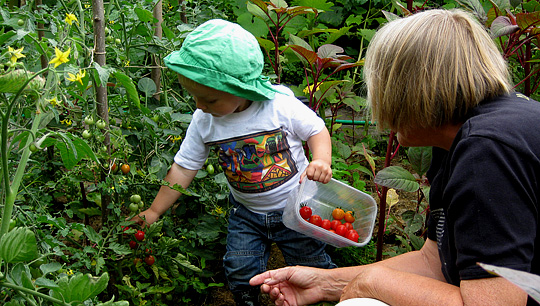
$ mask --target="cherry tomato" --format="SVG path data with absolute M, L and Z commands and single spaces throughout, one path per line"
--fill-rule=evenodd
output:
M 129 164 L 122 164 L 121 169 L 122 173 L 125 174 L 129 173 L 130 172 L 130 168 Z
M 114 162 L 111 166 L 111 171 L 112 173 L 116 173 L 117 172 L 119 168 L 117 164 L 115 163 Z
M 92 137 L 92 133 L 90 131 L 86 130 L 84 130 L 82 134 L 83 138 L 88 139 Z
M 327 219 L 323 219 L 321 223 L 321 227 L 327 230 L 330 230 L 331 228 L 331 221 Z
M 302 206 L 300 209 L 300 214 L 302 218 L 307 220 L 308 219 L 311 217 L 312 213 L 312 209 L 310 207 L 306 206 Z
M 346 229 L 349 230 L 353 229 L 353 227 L 351 223 L 346 222 L 342 225 L 345 225 Z
M 312 215 L 309 219 L 309 221 L 307 221 L 317 226 L 321 226 L 322 222 L 322 218 L 318 215 Z
M 139 231 L 138 230 L 136 234 L 135 232 L 135 239 L 139 241 L 143 241 L 145 236 L 145 232 L 140 230 Z M 138 206 L 137 207 L 138 209 Z
M 94 124 L 94 119 L 90 116 L 88 116 L 84 118 L 84 122 L 88 125 L 89 125 L 89 126 Z
M 38 151 L 38 149 L 36 145 L 34 144 L 36 143 L 31 143 L 29 147 L 30 151 L 33 152 L 33 153 Z
M 215 170 L 213 165 L 212 164 L 208 164 L 210 165 L 207 165 L 206 169 L 207 171 L 210 175 L 214 174 Z
M 100 129 L 104 129 L 106 126 L 107 125 L 105 121 L 101 119 L 100 119 L 96 122 L 96 126 Z
M 347 232 L 347 229 L 345 225 L 341 224 L 342 225 L 338 225 L 335 230 L 336 234 L 340 235 L 341 236 L 345 236 Z
M 130 242 L 129 240 L 129 245 L 131 249 L 135 249 L 137 246 L 137 242 L 132 240 Z
M 128 230 L 129 230 L 129 227 L 127 226 L 123 227 L 125 226 L 122 226 L 123 232 L 123 236 L 127 236 L 129 234 L 124 233 Z
M 331 229 L 335 230 L 337 227 L 337 226 L 342 224 L 341 221 L 337 220 L 333 220 L 332 222 L 331 220 Z
M 140 258 L 134 258 L 133 263 L 135 266 L 143 261 L 142 260 L 141 258 Z
M 129 210 L 132 212 L 137 212 L 139 209 L 139 207 L 137 203 L 133 203 L 129 204 Z
M 149 255 L 147 256 L 146 256 L 144 260 L 147 264 L 151 266 L 152 265 L 155 263 L 155 257 L 153 255 Z
M 344 216 L 344 220 L 349 223 L 353 223 L 355 220 L 354 213 L 352 211 L 348 211 L 346 212 L 345 212 Z
M 345 212 L 340 208 L 335 208 L 332 213 L 332 217 L 336 220 L 342 220 L 344 217 Z
M 18 26 L 23 26 L 24 24 L 24 20 L 23 19 L 19 19 L 17 22 Z
M 359 235 L 356 230 L 352 229 L 348 231 L 345 237 L 350 240 L 355 241 L 353 242 L 358 242 L 359 236 Z
M 141 196 L 137 194 L 133 194 L 130 198 L 130 202 L 133 203 L 137 203 L 141 202 Z

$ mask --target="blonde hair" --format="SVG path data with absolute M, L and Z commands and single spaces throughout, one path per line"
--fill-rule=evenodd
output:
M 465 120 L 465 115 L 483 100 L 504 94 L 512 91 L 509 71 L 506 63 L 494 42 L 484 28 L 469 14 L 459 10 L 429 10 L 387 23 L 376 34 L 370 42 L 365 60 L 364 75 L 368 93 L 368 98 L 373 114 L 373 118 L 381 128 L 389 128 L 395 131 L 405 132 L 413 128 L 434 128 L 449 123 L 457 123 Z

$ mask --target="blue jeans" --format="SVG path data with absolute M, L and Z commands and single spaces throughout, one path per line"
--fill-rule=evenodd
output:
M 311 238 L 288 228 L 282 222 L 282 211 L 277 211 L 264 214 L 253 213 L 229 196 L 230 200 L 233 207 L 230 212 L 227 241 L 227 251 L 224 257 L 224 267 L 230 290 L 234 293 L 250 289 L 249 280 L 254 276 L 265 271 L 269 257 L 271 244 L 275 242 L 281 251 L 287 265 L 299 265 L 323 268 L 336 268 L 330 257 L 325 251 L 325 243 Z

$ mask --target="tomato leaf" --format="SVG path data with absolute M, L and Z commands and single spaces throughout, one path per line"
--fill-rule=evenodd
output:
M 34 233 L 29 229 L 25 227 L 18 227 L 3 235 L 0 239 L 0 259 L 8 263 L 14 263 L 33 260 L 38 257 L 37 246 L 37 242 Z

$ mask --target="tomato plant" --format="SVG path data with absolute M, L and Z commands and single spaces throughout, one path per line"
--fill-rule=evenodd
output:
M 300 208 L 300 214 L 302 218 L 306 220 L 310 218 L 312 214 L 312 209 L 309 207 L 305 205 Z

